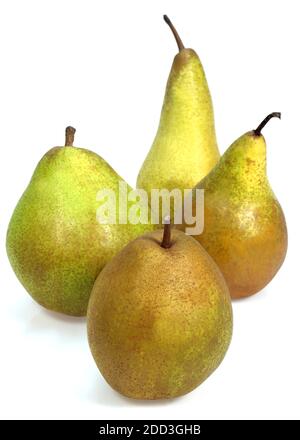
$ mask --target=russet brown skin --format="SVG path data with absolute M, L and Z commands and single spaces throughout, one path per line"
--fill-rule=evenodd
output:
M 236 206 L 233 202 L 224 207 L 222 199 L 212 198 L 205 201 L 205 224 L 208 225 L 197 239 L 214 259 L 220 268 L 227 282 L 232 298 L 240 298 L 249 296 L 258 292 L 270 282 L 281 266 L 285 257 L 287 248 L 287 231 L 284 217 L 281 207 L 275 198 L 268 206 L 253 204 Z M 244 215 L 251 217 L 243 220 Z
M 232 332 L 232 312 L 229 292 L 223 277 L 213 260 L 195 240 L 179 231 L 171 231 L 171 242 L 166 232 L 163 240 L 163 232 L 159 230 L 145 235 L 128 244 L 105 268 L 99 276 L 94 286 L 89 304 L 87 318 L 89 343 L 93 356 L 100 371 L 106 380 L 115 390 L 128 397 L 138 399 L 164 399 L 179 396 L 191 391 L 201 383 L 215 370 L 222 360 L 230 343 Z
M 242 136 L 230 146 L 212 172 L 197 185 L 195 189 L 204 189 L 204 230 L 202 234 L 193 237 L 207 250 L 221 270 L 228 285 L 232 298 L 241 298 L 255 294 L 267 285 L 278 271 L 284 260 L 287 249 L 287 229 L 283 211 L 271 188 L 266 175 L 266 148 L 265 141 L 258 128 Z M 268 122 L 272 113 L 262 124 Z M 186 225 L 178 227 L 184 230 Z

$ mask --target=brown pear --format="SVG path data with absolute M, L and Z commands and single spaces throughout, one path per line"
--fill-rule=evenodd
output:
M 260 131 L 272 117 L 280 117 L 280 113 L 275 112 L 266 117 L 257 129 L 244 134 L 231 145 L 211 172 L 194 188 L 194 195 L 196 189 L 204 189 L 204 230 L 202 234 L 194 236 L 203 246 L 219 266 L 227 282 L 232 298 L 240 298 L 255 294 L 267 285 L 278 271 L 284 260 L 287 249 L 287 229 L 283 211 L 269 183 L 266 172 L 266 142 Z M 192 200 L 195 206 L 195 196 Z M 178 227 L 184 229 L 186 225 Z
M 92 292 L 87 317 L 89 343 L 93 356 L 100 371 L 106 380 L 115 390 L 128 397 L 139 399 L 159 399 L 176 397 L 191 391 L 200 384 L 215 370 L 222 360 L 230 343 L 232 331 L 232 312 L 229 292 L 221 272 L 206 251 L 192 238 L 179 231 L 174 230 L 171 235 L 170 225 L 165 225 L 164 232 L 160 230 L 144 235 L 130 243 L 108 263 L 97 279 Z

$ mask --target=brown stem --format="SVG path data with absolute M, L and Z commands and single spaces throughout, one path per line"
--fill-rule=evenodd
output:
M 270 114 L 259 124 L 259 126 L 254 130 L 254 134 L 257 136 L 259 136 L 261 135 L 261 131 L 270 120 L 271 119 L 274 117 L 281 119 L 281 113 L 279 112 L 274 112 Z
M 74 140 L 76 129 L 70 126 L 67 126 L 65 132 L 65 146 L 73 146 Z
M 167 249 L 171 247 L 171 228 L 170 217 L 166 217 L 164 223 L 164 229 L 163 238 L 161 243 L 161 247 Z
M 178 48 L 179 51 L 183 50 L 185 47 L 176 29 L 171 21 L 167 15 L 164 15 L 163 17 L 165 22 L 167 23 L 171 30 L 175 38 Z

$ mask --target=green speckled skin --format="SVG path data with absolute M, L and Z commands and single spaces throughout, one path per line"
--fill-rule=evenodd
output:
M 238 298 L 248 296 L 258 292 L 274 277 L 284 260 L 287 248 L 287 230 L 283 212 L 269 184 L 266 173 L 266 145 L 263 135 L 257 136 L 252 132 L 248 132 L 232 144 L 209 175 L 200 182 L 196 187 L 205 189 L 204 233 L 195 237 L 213 258 L 220 268 L 227 282 L 232 298 Z
M 100 371 L 111 386 L 123 395 L 137 399 L 162 399 L 176 397 L 191 391 L 200 384 L 215 370 L 222 360 L 228 348 L 232 333 L 232 310 L 229 292 L 222 275 L 217 266 L 203 248 L 192 238 L 176 230 L 172 231 L 172 246 L 168 249 L 161 248 L 162 230 L 145 235 L 133 241 L 114 257 L 97 278 L 90 299 L 87 318 L 89 343 L 94 358 Z
M 220 157 L 217 145 L 214 124 L 214 118 L 211 98 L 203 68 L 197 54 L 191 49 L 183 49 L 175 57 L 168 81 L 159 127 L 153 144 L 140 171 L 137 181 L 137 186 L 146 190 L 150 195 L 151 189 L 191 189 L 215 166 Z
M 96 200 L 96 193 L 103 188 L 109 188 L 117 191 L 120 178 L 114 170 L 99 156 L 88 150 L 72 147 L 57 147 L 50 150 L 39 163 L 27 188 L 14 211 L 7 233 L 7 253 L 12 266 L 21 283 L 37 302 L 43 306 L 54 311 L 77 316 L 85 315 L 91 290 L 96 278 L 107 262 L 127 243 L 148 230 L 152 230 L 152 226 L 136 225 L 100 225 L 96 219 L 96 211 L 100 204 Z

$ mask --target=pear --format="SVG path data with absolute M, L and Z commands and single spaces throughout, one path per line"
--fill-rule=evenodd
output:
M 99 203 L 96 199 L 98 191 L 105 188 L 118 192 L 118 186 L 121 179 L 118 175 L 101 157 L 89 150 L 73 147 L 75 129 L 69 126 L 66 130 L 66 146 L 56 147 L 47 152 L 39 163 L 27 188 L 14 211 L 7 233 L 7 253 L 12 266 L 18 278 L 25 288 L 38 303 L 48 309 L 70 315 L 79 316 L 86 315 L 88 301 L 95 279 L 108 261 L 128 242 L 147 231 L 152 229 L 152 225 L 110 224 L 101 224 L 97 221 L 96 214 Z
M 270 119 L 274 117 L 281 117 L 280 113 L 275 112 L 268 115 L 256 129 L 241 136 L 227 150 L 211 173 L 198 184 L 195 189 L 204 189 L 204 230 L 202 234 L 194 236 L 203 246 L 219 266 L 227 282 L 232 298 L 246 297 L 255 294 L 268 284 L 282 265 L 287 251 L 287 229 L 284 214 L 281 207 L 272 190 L 266 174 L 266 143 L 261 131 Z
M 166 189 L 170 191 L 174 189 L 191 189 L 205 176 L 206 176 L 218 161 L 220 156 L 216 139 L 212 101 L 204 71 L 198 56 L 194 50 L 185 48 L 177 32 L 169 18 L 165 14 L 164 19 L 171 29 L 177 42 L 179 51 L 174 59 L 168 81 L 158 130 L 152 146 L 142 166 L 137 179 L 137 187 L 147 190 L 149 197 L 152 189 Z M 173 215 L 173 207 L 171 207 L 171 215 Z
M 191 391 L 205 380 L 220 364 L 228 348 L 232 333 L 232 310 L 229 292 L 223 277 L 215 263 L 202 247 L 192 238 L 177 230 L 170 231 L 170 224 L 165 224 L 164 231 L 159 230 L 143 235 L 130 243 L 108 263 L 95 282 L 88 307 L 87 319 L 89 344 L 96 363 L 107 382 L 118 392 L 128 397 L 138 399 L 160 399 L 171 398 L 182 395 Z

